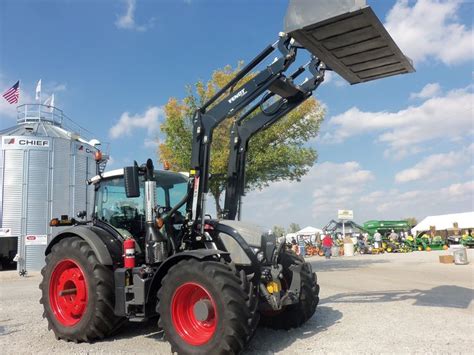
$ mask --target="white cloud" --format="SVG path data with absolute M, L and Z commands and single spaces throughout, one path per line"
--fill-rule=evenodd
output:
M 358 162 L 346 162 L 342 163 L 324 162 L 311 168 L 307 175 L 302 178 L 301 182 L 277 182 L 262 190 L 249 192 L 243 199 L 243 220 L 256 222 L 267 227 L 275 225 L 287 226 L 293 221 L 303 226 L 310 225 L 322 227 L 331 219 L 336 218 L 338 209 L 354 209 L 355 220 L 360 223 L 372 219 L 398 219 L 411 216 L 421 219 L 428 215 L 461 212 L 474 209 L 474 189 L 473 170 L 468 176 L 463 174 L 458 180 L 451 179 L 449 183 L 438 185 L 432 181 L 424 183 L 421 188 L 407 190 L 399 188 L 393 188 L 387 183 L 383 189 L 375 189 L 376 180 L 372 172 L 363 168 Z
M 472 27 L 467 27 L 459 22 L 458 15 L 462 2 L 461 0 L 419 0 L 415 3 L 407 0 L 398 0 L 387 16 L 385 26 L 396 42 L 405 53 L 415 61 L 427 61 L 434 58 L 448 65 L 471 61 L 474 57 L 474 39 Z
M 442 93 L 441 87 L 439 83 L 430 83 L 426 85 L 425 85 L 420 92 L 415 92 L 410 94 L 410 99 L 427 99 L 432 97 L 437 96 Z
M 337 209 L 346 208 L 350 208 L 354 204 L 355 196 L 363 191 L 374 178 L 372 172 L 362 169 L 359 163 L 352 161 L 351 162 L 339 163 L 325 162 L 312 168 L 308 175 L 308 179 L 313 187 L 312 195 L 314 199 L 312 203 L 312 212 L 314 217 L 328 213 L 334 213 Z
M 467 166 L 471 162 L 474 151 L 474 144 L 471 144 L 470 146 L 459 151 L 454 151 L 442 154 L 436 154 L 428 156 L 412 167 L 399 172 L 395 177 L 395 181 L 399 183 L 404 183 L 424 179 L 431 180 L 441 178 L 447 175 L 451 169 L 464 164 Z
M 375 179 L 372 172 L 363 169 L 358 162 L 351 161 L 342 163 L 326 162 L 313 166 L 300 182 L 283 181 L 272 184 L 263 190 L 250 192 L 244 199 L 244 213 L 251 209 L 251 219 L 264 220 L 273 219 L 275 224 L 281 219 L 281 224 L 288 225 L 296 215 L 306 216 L 306 223 L 311 223 L 307 220 L 317 220 L 319 224 L 326 222 L 336 214 L 338 209 L 355 207 L 358 203 L 359 195 L 368 189 L 370 183 Z M 271 205 L 272 212 L 269 217 L 268 209 Z
M 145 138 L 143 145 L 147 148 L 151 148 L 156 149 L 161 142 L 159 138 L 157 137 L 155 138 Z
M 468 200 L 470 196 L 471 206 L 471 210 L 474 199 L 474 181 L 473 180 L 462 183 L 456 183 L 449 186 L 445 188 L 441 189 L 441 195 L 446 196 L 449 198 L 468 198 Z M 468 210 L 468 208 L 465 209 Z
M 107 162 L 107 167 L 109 168 L 115 164 L 116 163 L 115 159 L 111 156 L 109 156 Z
M 135 20 L 136 0 L 124 0 L 126 7 L 125 12 L 122 16 L 117 16 L 117 19 L 115 23 L 116 27 L 120 29 L 134 30 L 136 31 L 143 32 L 151 28 L 153 24 L 154 18 L 151 18 L 147 24 L 143 24 L 141 25 L 137 24 Z
M 400 218 L 410 216 L 414 216 L 420 219 L 428 215 L 462 212 L 468 211 L 473 209 L 474 193 L 474 183 L 471 177 L 470 181 L 455 183 L 439 188 L 435 188 L 431 187 L 417 190 L 402 191 L 395 189 L 380 191 L 375 191 L 361 198 L 361 201 L 367 206 L 371 206 L 371 213 L 378 218 L 389 216 L 392 218 Z
M 472 85 L 466 88 L 451 90 L 443 96 L 430 98 L 418 106 L 410 106 L 397 112 L 364 112 L 354 107 L 343 113 L 331 118 L 328 123 L 328 131 L 322 135 L 322 142 L 339 143 L 350 137 L 372 132 L 379 133 L 377 140 L 382 143 L 388 145 L 388 156 L 399 157 L 409 153 L 418 152 L 423 148 L 419 144 L 438 139 L 458 140 L 474 133 L 473 120 L 473 114 L 474 96 L 472 92 Z
M 66 91 L 67 89 L 67 88 L 66 84 L 57 83 L 59 84 L 55 84 L 51 87 L 50 91 L 54 93 L 59 92 Z
M 328 84 L 332 82 L 334 77 L 334 73 L 331 71 L 326 71 L 324 77 L 323 85 L 326 84 Z
M 159 131 L 160 119 L 163 115 L 163 108 L 154 106 L 149 108 L 146 112 L 141 115 L 139 114 L 132 115 L 128 112 L 123 113 L 118 121 L 114 126 L 110 128 L 109 133 L 109 138 L 116 139 L 123 136 L 130 135 L 134 129 L 139 128 L 147 130 L 148 136 L 156 133 Z

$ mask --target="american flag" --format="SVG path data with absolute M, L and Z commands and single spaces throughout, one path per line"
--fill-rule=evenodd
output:
M 10 104 L 14 104 L 18 103 L 19 99 L 19 82 L 18 80 L 15 84 L 2 95 Z

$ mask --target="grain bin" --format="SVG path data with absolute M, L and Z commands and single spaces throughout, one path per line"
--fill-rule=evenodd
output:
M 3 258 L 10 257 L 16 252 L 11 250 L 12 238 L 16 238 L 18 258 L 17 270 L 38 270 L 44 265 L 44 252 L 47 244 L 53 236 L 49 222 L 51 218 L 66 214 L 73 217 L 80 211 L 86 210 L 90 216 L 92 206 L 93 190 L 85 182 L 96 174 L 94 155 L 97 149 L 93 144 L 96 140 L 89 143 L 86 131 L 67 118 L 61 109 L 38 104 L 26 104 L 18 107 L 17 125 L 0 132 L 1 145 L 0 158 L 0 184 L 2 188 L 0 196 L 0 252 Z

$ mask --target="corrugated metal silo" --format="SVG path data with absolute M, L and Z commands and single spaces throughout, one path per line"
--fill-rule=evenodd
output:
M 0 196 L 0 242 L 5 238 L 18 238 L 19 270 L 38 270 L 44 265 L 44 252 L 47 244 L 54 235 L 49 222 L 51 218 L 66 214 L 73 217 L 80 211 L 86 210 L 90 216 L 92 210 L 93 189 L 85 181 L 96 174 L 94 156 L 97 149 L 88 142 L 87 133 L 67 118 L 62 111 L 56 108 L 42 105 L 34 104 L 18 106 L 18 117 L 16 126 L 0 132 L 1 143 L 0 160 L 0 181 L 2 188 Z M 58 234 L 55 228 L 54 234 Z

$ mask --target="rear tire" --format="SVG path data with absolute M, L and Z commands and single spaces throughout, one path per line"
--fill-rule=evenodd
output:
M 284 329 L 286 330 L 300 326 L 313 316 L 319 301 L 319 291 L 320 287 L 317 283 L 317 278 L 316 273 L 313 273 L 311 265 L 305 261 L 302 257 L 297 255 L 292 252 L 284 252 L 279 262 L 283 267 L 283 274 L 287 284 L 290 285 L 292 272 L 289 268 L 292 265 L 298 265 L 303 264 L 301 272 L 301 278 L 300 299 L 298 303 L 287 306 L 280 311 L 262 314 L 260 322 L 262 326 L 274 329 Z
M 53 331 L 57 339 L 78 342 L 89 342 L 97 339 L 101 339 L 108 335 L 119 326 L 121 319 L 114 315 L 114 276 L 112 270 L 104 265 L 100 264 L 95 254 L 87 242 L 78 237 L 67 237 L 53 246 L 51 253 L 46 256 L 46 265 L 41 271 L 43 278 L 39 287 L 42 292 L 40 302 L 44 308 L 43 318 L 48 320 L 48 329 Z
M 160 316 L 158 325 L 164 331 L 165 337 L 171 345 L 172 352 L 180 354 L 220 354 L 239 353 L 246 347 L 258 324 L 257 299 L 256 291 L 252 284 L 247 282 L 245 274 L 239 273 L 230 264 L 214 261 L 199 261 L 195 259 L 188 259 L 179 262 L 171 268 L 163 279 L 158 294 L 158 312 Z M 199 314 L 198 307 L 204 313 Z

